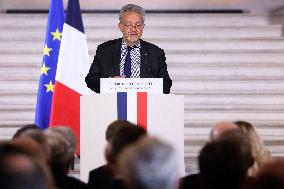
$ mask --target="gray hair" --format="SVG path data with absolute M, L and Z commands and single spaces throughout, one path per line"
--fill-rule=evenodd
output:
M 141 7 L 137 5 L 133 4 L 128 4 L 124 6 L 123 6 L 121 10 L 120 9 L 119 20 L 121 23 L 123 20 L 123 15 L 126 11 L 127 12 L 133 11 L 138 13 L 142 15 L 143 20 L 143 24 L 145 20 L 145 10 Z
M 55 126 L 57 127 L 52 127 L 47 130 L 46 129 L 47 141 L 51 149 L 51 153 L 52 161 L 60 162 L 61 165 L 65 165 L 66 166 L 71 161 L 75 154 L 76 150 L 76 139 L 73 132 L 70 128 L 61 126 Z
M 179 172 L 177 164 L 178 160 L 177 154 L 173 147 L 155 138 L 144 137 L 135 144 L 126 148 L 120 156 L 119 161 L 119 171 L 126 180 L 126 183 L 130 189 L 155 189 L 159 188 L 168 189 L 172 189 L 176 188 L 178 182 L 179 176 Z
M 72 129 L 68 127 L 62 126 L 55 126 L 57 127 L 53 127 L 49 129 L 53 131 L 51 132 L 57 132 L 57 133 L 62 135 L 62 137 L 66 139 L 68 143 L 68 152 L 73 155 L 76 153 L 77 149 L 77 143 L 76 138 Z

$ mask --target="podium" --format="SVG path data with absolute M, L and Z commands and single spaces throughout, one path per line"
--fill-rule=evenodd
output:
M 109 124 L 115 120 L 117 120 L 120 112 L 121 96 L 124 96 L 124 102 L 126 98 L 127 114 L 127 120 L 136 124 L 140 121 L 147 130 L 148 135 L 156 137 L 172 145 L 178 153 L 179 161 L 177 164 L 180 170 L 181 175 L 184 175 L 185 170 L 184 167 L 184 96 L 170 94 L 168 95 L 155 93 L 128 92 L 130 93 L 120 92 L 115 94 L 96 94 L 88 96 L 81 96 L 80 103 L 80 138 L 81 142 L 80 173 L 81 180 L 88 182 L 89 171 L 90 171 L 106 163 L 104 155 L 104 150 L 106 146 L 105 132 Z M 142 107 L 142 111 L 138 109 Z M 141 114 L 143 114 L 141 120 Z M 142 102 L 140 102 L 142 97 Z

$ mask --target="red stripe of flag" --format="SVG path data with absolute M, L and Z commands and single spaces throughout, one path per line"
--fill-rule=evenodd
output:
M 137 95 L 137 124 L 147 130 L 147 92 L 138 92 Z
M 55 126 L 66 126 L 71 127 L 75 135 L 77 142 L 78 153 L 80 154 L 80 97 L 81 95 L 77 92 L 57 81 L 56 80 L 52 103 L 51 117 L 50 122 L 50 127 Z

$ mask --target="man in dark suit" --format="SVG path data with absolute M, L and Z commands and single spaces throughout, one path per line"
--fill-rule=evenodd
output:
M 111 141 L 116 132 L 122 127 L 126 126 L 129 127 L 129 126 L 133 127 L 137 126 L 130 122 L 123 120 L 117 120 L 113 122 L 107 127 L 106 133 L 106 137 L 107 145 L 105 149 L 105 157 L 108 163 L 93 170 L 89 172 L 88 188 L 91 189 L 100 189 L 112 184 L 114 180 L 114 174 L 112 164 L 112 151 L 111 153 L 112 148 Z
M 113 128 L 108 127 L 107 131 L 112 133 L 109 139 L 105 153 L 106 161 L 107 159 L 107 164 L 91 171 L 89 175 L 88 188 L 93 189 L 120 189 L 124 188 L 122 180 L 116 170 L 117 160 L 121 152 L 129 145 L 134 143 L 147 134 L 145 129 L 126 121 L 117 121 L 109 125 Z M 116 128 L 114 128 L 110 125 L 115 125 Z
M 142 40 L 141 39 L 144 28 L 144 22 L 145 10 L 141 7 L 132 4 L 128 4 L 123 7 L 120 13 L 118 26 L 123 35 L 122 38 L 111 40 L 101 44 L 97 48 L 96 54 L 94 58 L 93 63 L 85 80 L 89 88 L 98 93 L 100 92 L 100 78 L 118 77 L 127 78 L 163 78 L 163 92 L 167 94 L 170 93 L 170 89 L 172 85 L 172 81 L 169 76 L 167 69 L 166 59 L 164 50 L 155 45 Z

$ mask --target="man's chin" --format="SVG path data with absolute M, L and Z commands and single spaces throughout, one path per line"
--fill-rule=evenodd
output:
M 132 44 L 136 44 L 139 40 L 139 38 L 134 38 L 136 39 L 130 39 L 126 40 L 128 41 L 128 43 Z

